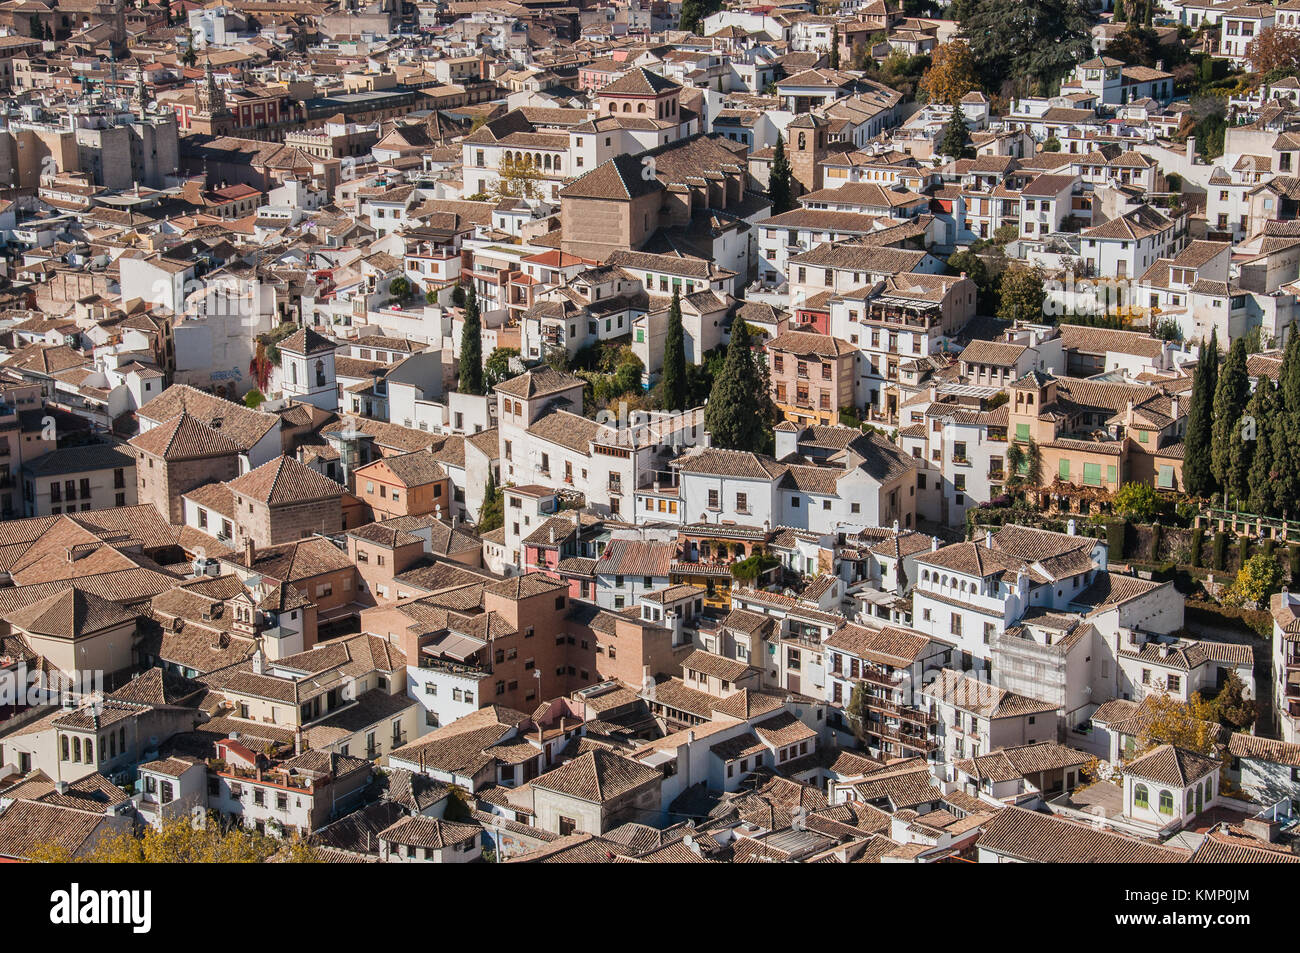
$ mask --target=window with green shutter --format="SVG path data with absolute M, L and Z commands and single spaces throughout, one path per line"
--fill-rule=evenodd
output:
M 1101 475 L 1100 464 L 1092 463 L 1085 463 L 1083 469 L 1083 481 L 1085 485 L 1096 486 L 1101 486 Z
M 1140 442 L 1144 444 L 1148 442 L 1148 431 L 1142 430 L 1138 430 L 1138 438 Z
M 1174 487 L 1174 468 L 1170 465 L 1160 465 L 1158 471 L 1158 478 L 1157 483 L 1158 487 L 1163 488 L 1170 489 Z
M 1030 438 L 1030 428 L 1028 423 L 1020 423 L 1016 425 L 1016 441 L 1028 441 Z
M 1108 465 L 1106 480 L 1108 484 L 1114 485 L 1117 481 L 1117 471 L 1115 465 Z
M 1058 472 L 1059 478 L 1064 481 L 1069 481 L 1070 477 L 1070 464 L 1068 459 L 1063 458 L 1059 461 Z

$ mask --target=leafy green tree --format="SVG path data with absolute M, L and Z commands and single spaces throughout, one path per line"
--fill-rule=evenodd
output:
M 726 359 L 721 372 L 715 382 L 706 409 L 705 422 L 714 446 L 734 450 L 761 451 L 765 441 L 764 429 L 767 423 L 765 408 L 769 398 L 764 390 L 763 378 L 752 350 L 750 332 L 744 321 L 737 319 L 733 324 Z
M 1046 296 L 1042 272 L 1037 268 L 1007 268 L 999 282 L 999 301 L 997 316 L 1005 320 L 1014 321 L 1022 320 L 1039 321 L 1043 319 Z
M 791 210 L 794 206 L 792 172 L 786 153 L 783 136 L 778 136 L 774 151 L 773 159 L 769 175 L 768 196 L 772 204 L 772 215 L 778 215 Z
M 1253 607 L 1265 605 L 1269 597 L 1280 588 L 1283 577 L 1282 567 L 1274 557 L 1262 551 L 1251 556 L 1239 570 L 1233 583 L 1225 593 L 1223 599 L 1224 604 L 1233 607 Z
M 1195 496 L 1211 496 L 1215 490 L 1212 454 L 1212 434 L 1214 394 L 1217 388 L 1218 353 L 1217 330 L 1212 332 L 1209 343 L 1202 348 L 1194 377 L 1184 444 L 1183 476 L 1186 491 Z
M 264 395 L 256 386 L 246 393 L 244 400 L 245 405 L 250 408 L 255 409 L 261 405 L 266 399 Z
M 950 255 L 947 262 L 947 269 L 950 274 L 959 275 L 963 273 L 974 282 L 977 290 L 977 307 L 980 314 L 990 313 L 996 306 L 996 282 L 984 260 L 977 252 L 967 249 Z
M 1242 418 L 1251 395 L 1247 371 L 1245 341 L 1240 338 L 1233 343 L 1217 381 L 1213 407 L 1211 457 L 1212 469 L 1216 484 L 1227 489 L 1233 455 L 1232 444 L 1240 441 L 1242 434 Z
M 484 365 L 484 372 L 485 386 L 490 388 L 511 376 L 510 363 L 513 358 L 518 358 L 520 353 L 517 348 L 505 347 L 497 347 L 492 351 Z
M 1078 63 L 1092 56 L 1091 37 L 1092 17 L 1084 0 L 965 0 L 960 6 L 960 33 L 968 42 L 985 87 L 996 92 L 1009 80 L 1023 93 L 1051 93 L 1056 83 Z
M 196 829 L 187 816 L 165 820 L 160 828 L 146 826 L 139 836 L 128 830 L 107 837 L 93 845 L 87 852 L 75 858 L 63 846 L 50 843 L 38 844 L 28 860 L 39 863 L 142 863 L 159 864 L 236 863 L 262 863 L 273 858 L 278 861 L 296 863 L 319 862 L 314 850 L 298 839 L 284 840 L 257 833 L 250 828 L 237 826 L 224 831 L 214 815 L 209 814 L 205 826 Z
M 683 326 L 679 291 L 674 289 L 670 307 L 664 348 L 661 390 L 661 401 L 664 409 L 678 411 L 687 409 L 687 376 Z
M 680 29 L 687 32 L 700 33 L 702 29 L 705 12 L 703 0 L 683 0 L 680 12 Z
M 958 105 L 954 105 L 949 119 L 944 128 L 939 149 L 940 154 L 958 159 L 965 157 L 968 151 L 967 146 L 969 130 L 964 112 Z
M 1135 756 L 1140 756 L 1163 744 L 1171 744 L 1207 756 L 1216 755 L 1218 747 L 1217 739 L 1219 731 L 1212 708 L 1198 693 L 1193 693 L 1186 703 L 1163 692 L 1147 696 L 1143 703 L 1146 713 L 1146 722 L 1137 736 Z
M 504 493 L 497 487 L 493 474 L 489 471 L 483 502 L 480 509 L 476 529 L 479 535 L 504 526 Z
M 1164 501 L 1154 486 L 1145 483 L 1129 482 L 1120 487 L 1113 496 L 1112 505 L 1116 514 L 1138 522 L 1151 522 L 1160 516 L 1165 508 Z
M 1238 732 L 1245 731 L 1255 722 L 1258 715 L 1258 706 L 1256 700 L 1248 696 L 1244 682 L 1233 669 L 1227 669 L 1224 683 L 1211 703 L 1212 708 L 1218 721 L 1230 730 Z
M 865 745 L 867 737 L 866 727 L 869 717 L 871 698 L 870 691 L 865 681 L 858 681 L 854 686 L 845 712 L 849 719 L 854 734 L 859 743 Z
M 1060 140 L 1054 136 L 1047 138 L 1043 145 L 1043 151 L 1047 153 L 1060 153 L 1062 146 Z
M 483 379 L 481 325 L 479 307 L 475 288 L 472 284 L 466 292 L 459 364 L 459 380 L 458 387 L 460 392 L 477 395 L 484 394 Z
M 409 280 L 402 276 L 398 276 L 389 283 L 389 293 L 394 299 L 403 300 L 411 294 L 411 284 Z

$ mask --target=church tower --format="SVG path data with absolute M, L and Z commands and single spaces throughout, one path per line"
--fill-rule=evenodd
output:
M 221 135 L 225 134 L 233 123 L 226 101 L 224 92 L 216 82 L 209 58 L 205 59 L 204 78 L 195 91 L 195 110 L 192 124 L 194 131 L 202 134 Z
M 798 194 L 820 190 L 822 186 L 822 170 L 819 163 L 828 156 L 829 134 L 829 121 L 822 117 L 806 113 L 796 117 L 787 125 L 787 154 L 793 180 L 798 184 L 794 191 Z
M 333 411 L 339 407 L 335 367 L 335 343 L 310 328 L 302 328 L 279 343 L 281 358 L 282 392 L 285 398 L 311 404 L 324 410 Z

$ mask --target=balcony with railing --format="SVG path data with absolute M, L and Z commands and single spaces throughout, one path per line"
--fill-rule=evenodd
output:
M 915 750 L 924 751 L 934 750 L 939 747 L 937 741 L 927 736 L 926 732 L 909 729 L 902 725 L 895 725 L 880 721 L 868 721 L 865 727 L 866 733 L 882 738 L 890 739 Z

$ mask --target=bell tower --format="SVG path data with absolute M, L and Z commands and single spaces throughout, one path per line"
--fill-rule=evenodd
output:
M 794 181 L 798 183 L 796 194 L 820 190 L 822 186 L 822 170 L 819 163 L 828 155 L 829 135 L 829 121 L 822 117 L 807 113 L 798 116 L 788 124 L 786 132 L 787 138 L 786 152 Z

